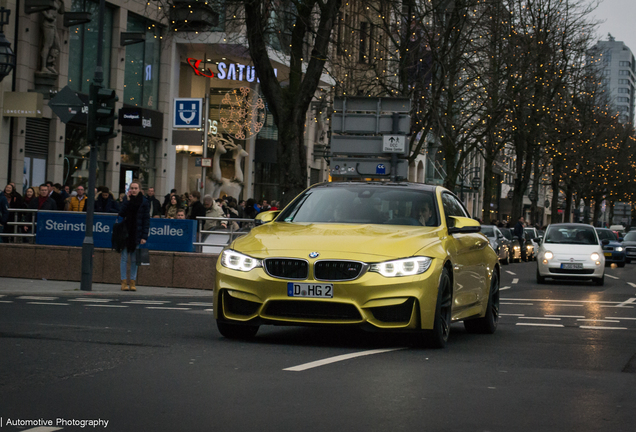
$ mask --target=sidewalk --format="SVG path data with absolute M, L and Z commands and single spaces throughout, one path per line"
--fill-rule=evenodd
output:
M 142 286 L 137 286 L 137 291 L 133 292 L 125 291 L 121 291 L 121 284 L 114 284 L 92 283 L 92 291 L 84 291 L 80 290 L 80 282 L 62 281 L 57 281 L 42 279 L 38 280 L 17 278 L 0 278 L 0 295 L 15 294 L 21 295 L 26 294 L 56 295 L 85 295 L 89 296 L 94 295 L 100 296 L 105 294 L 109 296 L 117 295 L 128 296 L 134 295 L 155 296 L 170 296 L 189 297 L 193 296 L 206 297 L 212 297 L 212 290 L 204 290 L 173 288 Z

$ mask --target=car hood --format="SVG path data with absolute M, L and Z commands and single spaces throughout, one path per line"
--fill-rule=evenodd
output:
M 270 256 L 278 256 L 307 258 L 310 252 L 318 252 L 321 258 L 368 260 L 386 259 L 413 256 L 421 249 L 439 241 L 440 227 L 415 227 L 411 226 L 332 224 L 316 223 L 295 223 L 273 222 L 252 229 L 250 233 L 234 241 L 230 247 L 258 258 L 264 258 Z
M 636 241 L 623 241 L 622 244 L 623 247 L 628 246 L 632 247 L 635 246 L 636 246 Z
M 588 259 L 592 252 L 602 253 L 602 249 L 600 245 L 581 245 L 550 243 L 545 243 L 541 245 L 541 251 L 550 251 L 556 256 L 554 257 L 559 259 L 580 258 Z

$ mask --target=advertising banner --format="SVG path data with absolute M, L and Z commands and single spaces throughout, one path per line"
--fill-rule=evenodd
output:
M 37 228 L 36 243 L 43 245 L 82 246 L 85 235 L 85 228 L 86 214 L 82 212 L 77 213 L 40 211 L 37 215 Z M 149 236 L 145 248 L 152 250 L 194 252 L 193 244 L 196 240 L 196 220 L 180 220 L 152 218 L 150 222 Z M 94 214 L 93 234 L 94 246 L 100 248 L 112 248 L 111 239 L 113 226 L 116 221 L 117 215 Z

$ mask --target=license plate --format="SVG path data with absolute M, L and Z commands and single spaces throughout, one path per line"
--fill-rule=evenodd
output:
M 333 298 L 333 284 L 321 284 L 299 283 L 288 282 L 287 286 L 288 292 L 288 297 L 298 297 L 321 298 Z
M 612 253 L 610 252 L 605 252 L 604 255 L 606 257 L 612 257 Z
M 577 263 L 562 263 L 561 266 L 562 269 L 574 270 L 578 270 L 583 269 L 583 264 Z

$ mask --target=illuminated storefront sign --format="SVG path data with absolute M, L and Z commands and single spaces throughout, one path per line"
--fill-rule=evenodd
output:
M 233 63 L 227 64 L 223 62 L 219 62 L 217 65 L 218 73 L 213 73 L 209 67 L 207 70 L 201 70 L 200 67 L 202 60 L 193 58 L 186 58 L 189 65 L 194 71 L 196 75 L 211 78 L 215 77 L 221 80 L 228 80 L 254 82 L 254 81 L 259 82 L 259 81 L 255 74 L 255 67 L 238 63 Z M 277 69 L 274 69 L 275 76 L 277 76 Z

